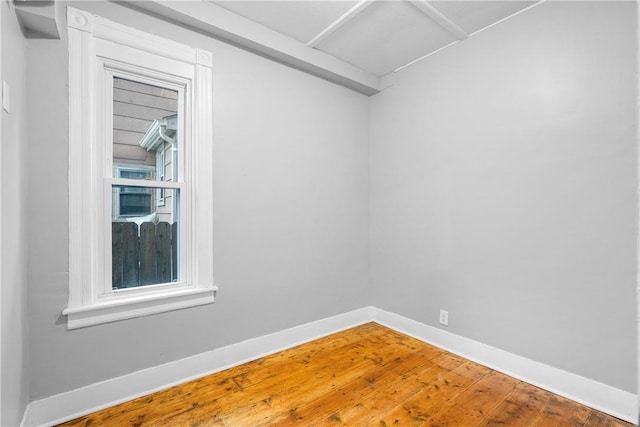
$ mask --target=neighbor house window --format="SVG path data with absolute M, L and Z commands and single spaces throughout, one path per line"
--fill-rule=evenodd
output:
M 135 187 L 119 187 L 115 189 L 112 203 L 113 219 L 150 215 L 155 212 L 155 207 L 152 203 L 153 189 L 149 188 Z M 131 179 L 143 179 L 148 180 L 153 179 L 156 172 L 156 167 L 136 165 L 131 166 L 119 164 L 115 165 L 114 176 L 118 178 Z M 158 177 L 159 182 L 163 180 Z
M 213 285 L 212 254 L 212 88 L 211 53 L 138 31 L 73 8 L 68 8 L 70 79 L 69 193 L 70 211 L 70 294 L 68 307 L 62 312 L 67 316 L 70 329 L 211 303 L 217 288 Z

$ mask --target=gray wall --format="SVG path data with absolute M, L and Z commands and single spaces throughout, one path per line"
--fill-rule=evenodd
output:
M 371 182 L 372 268 L 374 305 L 437 327 L 439 309 L 449 310 L 449 331 L 635 393 L 636 379 L 635 271 L 636 267 L 636 12 L 634 2 L 548 2 L 430 57 L 384 81 L 390 87 L 371 99 Z
M 29 41 L 27 95 L 33 124 L 29 137 L 28 169 L 31 176 L 29 190 L 30 296 L 31 398 L 37 399 L 92 383 L 362 307 L 369 279 L 367 97 L 203 36 L 107 2 L 72 3 L 74 7 L 84 8 L 109 19 L 214 52 L 214 209 L 215 243 L 213 265 L 220 290 L 216 304 L 71 331 L 66 330 L 66 318 L 59 316 L 68 299 L 68 251 L 67 41 Z
M 2 200 L 1 280 L 1 361 L 1 408 L 0 425 L 5 426 L 19 425 L 29 398 L 28 384 L 27 317 L 27 279 L 26 188 L 25 169 L 26 123 L 25 83 L 26 65 L 26 42 L 23 38 L 13 10 L 8 7 L 8 2 L 0 2 L 2 41 L 1 51 L 2 57 L 2 77 L 10 86 L 11 100 L 10 115 L 0 109 L 2 124 L 1 166 Z

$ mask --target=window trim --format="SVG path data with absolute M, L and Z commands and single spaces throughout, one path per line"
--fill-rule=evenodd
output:
M 67 328 L 72 329 L 212 303 L 217 291 L 213 278 L 213 235 L 212 114 L 212 54 L 204 50 L 194 48 L 122 25 L 68 6 L 69 64 L 69 301 L 63 312 L 67 317 Z M 184 281 L 175 284 L 148 286 L 106 294 L 103 285 L 106 281 L 108 258 L 105 253 L 105 238 L 111 219 L 111 184 L 118 179 L 106 179 L 103 172 L 109 155 L 105 143 L 110 106 L 99 105 L 100 100 L 105 99 L 105 76 L 117 69 L 118 74 L 132 70 L 134 76 L 142 75 L 154 79 L 153 69 L 162 70 L 166 64 L 176 67 L 179 82 L 185 82 L 185 109 L 184 140 L 190 142 L 188 155 L 182 156 L 189 167 L 184 169 L 186 176 L 177 178 L 185 181 L 188 189 L 181 201 L 186 206 L 182 219 L 187 241 Z M 161 186 L 180 188 L 179 182 L 165 182 Z M 153 62 L 153 67 L 140 67 L 140 61 Z

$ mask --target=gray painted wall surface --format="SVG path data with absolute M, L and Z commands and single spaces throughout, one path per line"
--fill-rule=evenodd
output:
M 2 41 L 2 78 L 9 84 L 11 102 L 10 115 L 0 109 L 2 124 L 1 170 L 2 194 L 2 223 L 1 260 L 2 264 L 1 291 L 2 340 L 1 345 L 2 356 L 1 377 L 2 396 L 0 426 L 14 426 L 19 424 L 29 399 L 27 319 L 27 263 L 26 180 L 25 169 L 26 123 L 27 118 L 25 97 L 26 51 L 27 45 L 23 37 L 14 13 L 8 6 L 8 2 L 0 2 Z
M 29 136 L 30 206 L 30 295 L 31 397 L 37 399 L 103 380 L 366 306 L 363 296 L 369 283 L 367 97 L 203 36 L 107 2 L 73 2 L 73 6 L 131 26 L 214 52 L 214 175 L 215 277 L 220 290 L 216 304 L 71 331 L 66 331 L 66 318 L 59 316 L 68 299 L 67 80 L 67 41 L 30 41 L 28 56 L 28 97 L 33 126 Z
M 636 14 L 634 2 L 548 2 L 437 54 L 385 80 L 385 85 L 393 85 L 371 99 L 371 179 L 372 271 L 375 306 L 436 326 L 439 309 L 449 310 L 449 331 L 634 393 L 636 389 L 636 309 L 635 286 L 636 254 Z

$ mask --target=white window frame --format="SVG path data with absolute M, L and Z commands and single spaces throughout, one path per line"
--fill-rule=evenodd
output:
M 212 54 L 204 50 L 187 46 L 119 24 L 68 6 L 67 13 L 69 44 L 69 280 L 70 285 L 69 302 L 63 313 L 67 318 L 68 330 L 212 303 L 218 290 L 213 281 L 213 258 L 212 93 Z M 180 191 L 180 276 L 178 282 L 117 290 L 111 288 L 111 251 L 112 185 L 137 185 L 149 188 L 172 188 Z M 173 183 L 122 179 L 113 176 L 112 137 L 113 79 L 115 75 L 179 91 L 179 128 L 180 172 Z

